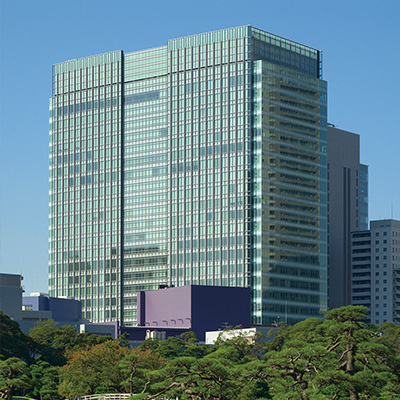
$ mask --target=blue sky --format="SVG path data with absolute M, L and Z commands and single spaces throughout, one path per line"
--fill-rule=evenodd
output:
M 56 1 L 38 0 L 0 0 L 0 253 L 0 272 L 19 273 L 22 268 L 26 292 L 37 291 L 47 292 L 48 164 L 48 101 L 51 94 L 51 64 L 75 58 L 121 49 L 127 52 L 164 45 L 168 39 L 219 29 L 248 24 L 323 51 L 323 78 L 328 81 L 328 120 L 342 129 L 361 134 L 361 161 L 370 166 L 370 219 L 391 218 L 400 219 L 400 130 L 397 118 L 400 111 L 400 81 L 399 77 L 400 53 L 400 0 L 377 1 L 373 0 L 290 0 L 215 1 L 107 0 Z

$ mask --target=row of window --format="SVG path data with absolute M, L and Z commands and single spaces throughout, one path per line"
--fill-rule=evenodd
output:
M 110 145 L 118 143 L 119 136 L 120 136 L 118 131 L 114 131 L 111 136 L 110 132 L 111 128 L 106 130 L 106 134 L 104 134 L 104 129 L 98 130 L 101 132 L 94 132 L 92 137 L 92 129 L 88 128 L 69 132 L 67 131 L 50 134 L 49 141 L 51 145 L 58 145 L 58 151 L 64 150 L 67 151 L 76 149 L 86 153 L 86 148 L 106 147 L 110 147 Z M 111 125 L 107 125 L 109 128 Z M 104 128 L 104 126 L 100 127 Z
M 115 156 L 118 149 L 113 147 L 111 154 L 111 149 L 108 145 L 107 148 L 98 150 L 86 150 L 78 152 L 67 154 L 64 153 L 63 155 L 59 154 L 57 157 L 53 156 L 50 158 L 51 162 L 51 165 L 59 165 L 63 163 L 65 164 L 69 163 L 71 164 L 75 162 L 78 163 L 84 161 L 103 159 L 104 160 L 104 156 L 109 157 L 112 155 Z
M 95 284 L 99 283 L 101 285 L 108 282 L 117 282 L 117 275 L 116 273 L 100 275 L 84 275 L 78 276 L 80 275 L 63 276 L 59 273 L 56 275 L 49 275 L 52 277 L 56 278 L 58 286 L 62 285 L 65 286 L 67 285 L 88 284 L 90 283 Z
M 85 136 L 85 130 L 93 129 L 96 136 L 96 132 L 103 133 L 112 131 L 115 136 L 120 130 L 119 112 L 115 111 L 102 113 L 87 116 L 72 118 L 64 118 L 64 120 L 50 122 L 49 127 L 50 132 L 52 135 L 57 134 L 59 135 L 63 132 L 69 132 L 70 137 L 72 137 L 74 131 L 76 137 L 79 137 L 81 131 L 83 136 Z M 56 132 L 58 128 L 58 133 Z
M 201 81 L 204 82 L 211 82 L 215 79 L 220 79 L 218 78 L 226 79 L 232 76 L 242 76 L 244 71 L 245 77 L 249 76 L 251 69 L 250 62 L 244 65 L 241 63 L 236 64 L 232 64 L 220 66 L 214 66 L 210 68 L 196 69 L 190 70 L 185 72 L 173 73 L 170 76 L 172 86 L 176 86 L 178 82 L 182 86 L 180 90 L 179 88 L 179 93 L 183 95 L 185 92 L 186 86 L 184 86 L 186 81 L 189 85 L 195 82 Z M 206 85 L 202 86 L 202 90 L 205 90 Z M 189 89 L 188 92 L 192 90 Z
M 119 102 L 119 97 L 108 97 L 104 99 L 83 102 L 61 106 L 50 110 L 50 117 L 54 117 L 69 114 L 94 110 L 118 106 Z
M 69 259 L 77 258 L 83 256 L 83 252 L 77 250 L 61 253 L 57 255 L 64 260 L 64 264 L 54 264 L 50 267 L 49 272 L 51 273 L 58 272 L 62 272 L 67 273 L 67 272 L 91 270 L 95 271 L 100 270 L 109 270 L 110 268 L 114 269 L 119 266 L 118 260 L 114 259 L 108 260 L 90 261 L 86 261 L 65 262 Z
M 66 80 L 62 81 L 63 80 L 53 81 L 53 96 L 64 95 L 69 92 L 71 93 L 77 92 L 88 89 L 95 88 L 106 85 L 109 87 L 111 87 L 120 82 L 120 77 L 114 76 L 111 78 L 104 78 L 104 76 L 95 76 L 91 79 L 87 81 L 82 78 L 82 82 L 79 81 L 74 84 L 72 80 L 70 83 Z
M 148 129 L 144 131 L 142 130 L 135 132 L 130 132 L 127 129 L 125 133 L 124 131 L 124 137 L 125 143 L 126 145 L 131 144 L 136 141 L 146 141 L 146 142 L 151 139 L 153 139 L 164 138 L 168 136 L 168 129 L 166 128 L 160 128 L 156 129 Z
M 120 173 L 116 172 L 108 172 L 106 173 L 92 174 L 85 176 L 66 178 L 62 179 L 54 180 L 54 186 L 51 187 L 51 189 L 56 189 L 56 184 L 58 181 L 57 188 L 68 188 L 75 187 L 83 185 L 90 185 L 100 183 L 112 183 L 120 180 Z
M 113 195 L 118 194 L 119 190 L 119 186 L 114 183 L 114 185 L 103 186 L 79 189 L 71 190 L 73 189 L 60 189 L 57 191 L 52 191 L 50 195 L 50 203 L 54 203 L 56 201 L 73 201 L 74 199 L 87 198 L 91 198 L 95 200 L 99 197 L 106 195 L 107 198 L 111 198 L 111 192 Z
M 96 221 L 105 219 L 108 220 L 112 219 L 115 220 L 120 217 L 120 209 L 115 209 L 113 210 L 106 210 L 104 214 L 100 214 L 104 212 L 85 212 L 80 214 L 59 216 L 57 217 L 52 217 L 50 222 L 50 226 L 54 226 L 57 221 L 57 225 L 64 224 L 65 227 L 68 223 L 72 226 L 75 226 L 75 224 L 82 222 Z
M 238 167 L 245 167 L 249 166 L 250 162 L 250 155 L 234 155 L 228 156 L 228 155 L 223 157 L 203 159 L 204 160 L 182 163 L 171 163 L 171 172 L 172 174 L 192 171 L 196 171 L 200 169 L 200 171 L 209 171 L 213 169 L 227 168 Z

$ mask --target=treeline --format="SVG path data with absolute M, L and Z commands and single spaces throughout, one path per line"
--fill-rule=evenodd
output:
M 30 332 L 29 336 L 22 333 L 16 323 L 0 312 L 0 398 L 10 399 L 14 395 L 25 395 L 38 399 L 78 398 L 85 395 L 104 393 L 133 393 L 132 399 L 191 399 L 250 400 L 254 399 L 295 400 L 375 399 L 392 400 L 400 397 L 400 326 L 390 323 L 374 326 L 360 322 L 365 318 L 367 311 L 366 307 L 350 306 L 328 311 L 324 320 L 309 319 L 292 326 L 282 326 L 268 338 L 257 336 L 253 342 L 241 336 L 225 341 L 219 340 L 212 347 L 199 343 L 192 331 L 185 333 L 179 338 L 170 338 L 161 342 L 155 339 L 148 339 L 137 348 L 131 348 L 123 337 L 115 340 L 85 333 L 79 335 L 73 327 L 65 326 L 59 327 L 52 321 L 39 322 Z

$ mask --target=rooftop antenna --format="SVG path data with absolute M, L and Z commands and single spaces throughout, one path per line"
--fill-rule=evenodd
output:
M 391 204 L 391 219 L 393 219 L 393 201 Z
M 23 277 L 22 274 L 22 249 L 20 249 L 20 288 L 22 289 L 22 293 L 26 292 L 25 291 L 25 290 L 22 284 Z

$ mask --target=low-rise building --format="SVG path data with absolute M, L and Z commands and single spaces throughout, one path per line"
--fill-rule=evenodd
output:
M 115 339 L 119 334 L 118 323 L 91 324 L 87 321 L 82 319 L 82 309 L 81 302 L 70 297 L 66 298 L 62 297 L 58 298 L 48 296 L 46 293 L 31 293 L 30 296 L 22 296 L 23 292 L 23 288 L 21 284 L 23 276 L 14 274 L 6 274 L 0 273 L 0 310 L 18 323 L 22 331 L 26 333 L 39 321 L 53 320 L 60 325 L 71 325 L 75 327 L 79 333 L 86 331 L 94 334 L 110 336 Z
M 0 310 L 14 320 L 18 320 L 22 318 L 22 297 L 23 289 L 21 283 L 23 279 L 22 275 L 12 274 L 0 273 Z

